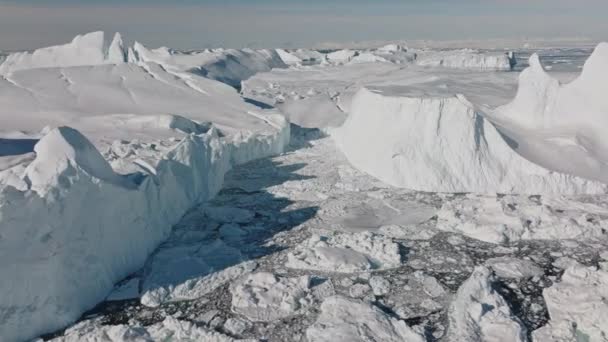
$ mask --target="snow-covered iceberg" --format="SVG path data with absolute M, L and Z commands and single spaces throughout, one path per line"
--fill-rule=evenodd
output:
M 433 51 L 422 52 L 418 53 L 417 64 L 421 66 L 443 67 L 448 68 L 469 69 L 495 71 L 502 70 L 511 70 L 515 65 L 516 61 L 513 53 L 503 54 L 505 53 L 483 53 L 473 50 L 465 49 L 463 50 Z
M 115 283 L 142 266 L 148 256 L 168 235 L 172 227 L 189 208 L 214 196 L 221 188 L 224 175 L 233 165 L 282 152 L 289 139 L 289 124 L 277 111 L 260 109 L 244 102 L 234 89 L 225 84 L 196 75 L 172 71 L 154 62 L 107 64 L 100 58 L 89 61 L 94 65 L 61 67 L 68 60 L 61 51 L 49 58 L 58 65 L 14 70 L 0 79 L 0 136 L 6 141 L 26 146 L 17 156 L 25 156 L 16 164 L 6 164 L 0 175 L 0 292 L 11 296 L 0 296 L 0 336 L 7 341 L 24 340 L 58 329 L 70 323 L 107 296 Z M 123 55 L 117 38 L 106 51 L 115 57 Z
M 22 177 L 28 188 L 22 192 L 9 185 L 0 189 L 0 227 L 3 237 L 0 241 L 1 270 L 0 292 L 12 294 L 0 298 L 0 318 L 3 322 L 0 333 L 9 340 L 27 338 L 56 329 L 73 321 L 83 312 L 105 297 L 115 282 L 139 268 L 156 246 L 166 238 L 172 226 L 188 208 L 215 195 L 221 187 L 223 176 L 234 163 L 281 152 L 287 139 L 288 126 L 277 117 L 277 126 L 282 128 L 273 135 L 256 135 L 227 141 L 212 133 L 188 136 L 166 155 L 150 175 L 137 183 L 115 173 L 91 143 L 75 130 L 66 127 L 53 130 L 37 143 L 35 150 L 36 158 L 26 169 Z
M 282 49 L 276 49 L 276 51 L 279 56 L 284 63 L 288 65 L 299 65 L 302 63 L 302 59 L 294 54 L 286 50 Z
M 492 114 L 492 120 L 498 123 L 516 142 L 520 153 L 533 158 L 546 167 L 592 179 L 608 182 L 608 141 L 605 137 L 608 126 L 608 98 L 605 91 L 608 77 L 608 43 L 600 43 L 586 62 L 579 77 L 570 83 L 564 85 L 545 72 L 538 56 L 534 54 L 530 59 L 530 66 L 520 74 L 518 93 L 512 102 L 495 110 Z
M 459 288 L 453 301 L 448 310 L 449 325 L 446 340 L 451 342 L 468 341 L 477 342 L 526 341 L 526 329 L 522 323 L 512 312 L 507 302 L 492 286 L 494 279 L 489 269 L 480 266 L 475 269 L 470 277 Z
M 606 185 L 549 170 L 535 164 L 516 153 L 510 145 L 508 138 L 504 136 L 462 96 L 423 97 L 383 94 L 392 90 L 382 88 L 372 89 L 362 88 L 353 99 L 350 114 L 344 124 L 333 132 L 337 144 L 354 166 L 392 185 L 423 191 L 440 192 L 519 193 L 605 193 Z
M 0 66 L 0 75 L 7 74 L 11 72 L 19 70 L 37 68 L 60 67 L 117 63 L 122 63 L 126 62 L 126 54 L 124 49 L 121 35 L 117 32 L 109 46 L 104 38 L 104 32 L 99 31 L 77 36 L 68 44 L 49 47 L 38 49 L 31 52 L 22 52 L 10 54 Z
M 340 50 L 329 53 L 326 56 L 327 60 L 331 63 L 336 64 L 341 64 L 346 63 L 350 61 L 356 56 L 358 55 L 358 51 L 347 49 L 343 49 L 345 50 Z
M 245 80 L 259 72 L 269 71 L 274 68 L 286 68 L 287 66 L 277 51 L 264 49 L 260 50 L 246 49 L 239 50 L 233 49 L 218 49 L 187 53 L 176 52 L 166 48 L 150 49 L 136 42 L 129 54 L 129 60 L 139 62 L 153 62 L 161 65 L 170 71 L 187 72 L 193 73 L 226 83 L 232 86 L 240 86 L 241 81 Z

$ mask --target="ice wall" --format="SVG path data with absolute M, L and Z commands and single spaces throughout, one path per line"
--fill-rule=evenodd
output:
M 608 77 L 608 43 L 600 43 L 585 64 L 579 77 L 570 83 L 564 85 L 545 72 L 537 54 L 530 57 L 530 66 L 520 74 L 518 93 L 513 101 L 491 113 L 492 119 L 509 131 L 523 152 L 538 158 L 541 163 L 547 167 L 592 179 L 608 182 L 608 141 L 605 136 L 608 125 L 608 98 L 605 91 Z
M 363 88 L 354 96 L 350 114 L 343 126 L 332 133 L 338 145 L 354 166 L 392 185 L 423 191 L 440 192 L 519 193 L 541 194 L 546 193 L 604 193 L 607 187 L 603 184 L 548 170 L 529 161 L 518 155 L 494 126 L 474 109 L 472 105 L 463 96 L 443 97 L 421 97 L 391 96 Z
M 24 132 L 39 140 L 22 165 L 10 166 L 9 172 L 0 172 L 0 293 L 11 294 L 0 296 L 0 341 L 22 341 L 56 330 L 74 321 L 85 311 L 104 299 L 115 283 L 142 266 L 148 256 L 168 235 L 172 227 L 189 208 L 214 196 L 222 186 L 224 175 L 233 165 L 280 153 L 289 140 L 289 124 L 278 112 L 261 110 L 244 102 L 234 89 L 219 82 L 183 72 L 170 72 L 163 66 L 152 62 L 122 63 L 118 65 L 102 65 L 125 57 L 122 39 L 118 34 L 108 47 L 103 47 L 103 33 L 94 33 L 77 38 L 66 46 L 41 49 L 37 52 L 13 55 L 9 68 L 18 67 L 0 80 L 0 130 L 5 134 Z M 100 148 L 112 150 L 112 162 L 129 164 L 129 175 L 118 174 L 100 152 Z M 137 152 L 120 153 L 123 142 L 126 149 L 138 145 Z M 155 54 L 171 56 L 172 50 L 158 49 Z M 87 138 L 78 130 L 62 126 L 71 123 L 86 133 Z M 142 167 L 131 168 L 135 162 Z M 257 66 L 264 66 L 264 59 Z
M 11 295 L 0 297 L 0 335 L 7 341 L 24 340 L 62 327 L 76 320 L 80 314 L 102 300 L 112 288 L 114 283 L 139 268 L 158 244 L 165 239 L 172 226 L 188 208 L 215 195 L 221 189 L 224 174 L 235 164 L 281 152 L 289 139 L 288 124 L 278 115 L 267 118 L 279 127 L 274 134 L 227 138 L 219 138 L 215 129 L 206 134 L 187 136 L 159 162 L 157 167 L 138 184 L 115 173 L 91 143 L 77 131 L 66 127 L 54 128 L 35 146 L 36 158 L 26 169 L 22 177 L 29 188 L 23 192 L 8 185 L 0 189 L 0 271 L 0 292 Z
M 121 36 L 117 33 L 108 47 L 104 38 L 104 32 L 99 31 L 82 35 L 78 35 L 69 44 L 47 47 L 35 50 L 31 52 L 22 52 L 10 54 L 0 66 L 0 75 L 7 74 L 14 71 L 25 69 L 56 67 L 78 66 L 83 65 L 93 65 L 126 62 Z
M 462 50 L 439 51 L 425 52 L 421 52 L 417 60 L 417 64 L 422 66 L 443 67 L 450 68 L 467 69 L 497 71 L 500 70 L 511 70 L 515 64 L 515 59 L 512 53 L 507 54 L 493 53 L 482 53 L 473 50 L 466 49 Z
M 186 54 L 171 51 L 165 48 L 151 50 L 136 41 L 128 59 L 132 62 L 154 62 L 162 65 L 167 69 L 173 71 L 190 72 L 234 86 L 238 87 L 242 81 L 247 79 L 259 72 L 269 71 L 275 68 L 286 68 L 287 66 L 276 50 L 230 49 L 219 49 Z

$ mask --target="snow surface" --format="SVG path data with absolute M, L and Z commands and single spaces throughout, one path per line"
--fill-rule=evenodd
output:
M 477 51 L 468 49 L 462 50 L 451 50 L 443 51 L 419 52 L 418 57 L 416 61 L 418 65 L 423 66 L 483 70 L 500 70 L 507 71 L 512 69 L 515 64 L 515 60 L 512 54 L 497 54 L 481 53 Z
M 10 54 L 5 61 L 0 64 L 0 75 L 6 75 L 18 70 L 38 68 L 61 67 L 104 64 L 115 63 L 123 63 L 127 61 L 120 34 L 116 33 L 110 45 L 107 45 L 104 38 L 104 32 L 99 31 L 77 36 L 68 44 L 38 49 L 31 52 L 23 52 Z
M 321 313 L 315 323 L 306 330 L 306 335 L 309 342 L 336 341 L 336 339 L 347 341 L 362 341 L 413 342 L 424 341 L 424 338 L 407 326 L 406 322 L 390 317 L 378 308 L 367 303 L 338 296 L 334 296 L 326 299 L 321 305 Z
M 333 52 L 327 54 L 326 56 L 327 60 L 331 63 L 346 63 L 352 60 L 358 53 L 357 51 L 345 49 L 346 50 L 340 50 Z
M 274 68 L 283 68 L 287 67 L 276 50 L 230 49 L 219 49 L 185 53 L 173 51 L 167 48 L 149 49 L 136 41 L 129 55 L 129 60 L 137 62 L 150 62 L 157 63 L 174 72 L 186 72 L 204 76 L 210 79 L 217 80 L 235 87 L 239 87 L 241 82 L 260 72 L 269 71 Z
M 218 49 L 182 53 L 168 48 L 148 49 L 139 44 L 125 50 L 119 35 L 107 48 L 107 54 L 131 63 L 24 69 L 8 73 L 0 81 L 0 101 L 23 118 L 1 115 L 0 156 L 0 269 L 8 269 L 12 278 L 1 274 L 0 291 L 16 295 L 0 301 L 2 339 L 22 340 L 50 330 L 67 340 L 231 340 L 242 337 L 272 341 L 339 340 L 488 340 L 526 340 L 530 334 L 538 340 L 584 338 L 606 331 L 593 312 L 601 312 L 606 266 L 606 224 L 608 203 L 604 194 L 577 196 L 551 194 L 542 196 L 421 192 L 392 187 L 352 167 L 323 130 L 359 110 L 349 103 L 361 87 L 382 95 L 377 107 L 386 107 L 386 98 L 463 104 L 440 114 L 458 113 L 457 118 L 481 117 L 485 128 L 503 127 L 492 109 L 509 102 L 516 91 L 516 73 L 409 65 L 418 52 L 397 46 L 354 52 L 367 63 L 315 63 L 325 60 L 325 54 L 311 50 L 289 50 L 303 62 L 288 69 L 272 69 L 279 51 Z M 526 131 L 521 134 L 493 134 L 508 152 L 535 160 L 525 148 Z M 362 130 L 357 139 L 367 143 L 384 139 L 385 131 Z M 57 330 L 106 297 L 65 333 Z M 274 106 L 307 127 L 288 126 Z M 286 143 L 292 130 L 292 143 L 288 152 L 274 157 Z M 575 73 L 551 72 L 561 80 L 571 80 Z M 466 172 L 479 160 L 472 158 L 461 162 Z M 231 88 L 212 79 L 242 87 L 242 97 Z M 578 303 L 561 305 L 562 297 L 577 297 Z M 463 130 L 459 121 L 437 121 Z M 421 159 L 408 165 L 432 164 L 434 160 Z M 480 160 L 501 160 L 487 153 Z M 578 266 L 588 271 L 561 270 Z M 585 327 L 572 333 L 572 325 Z M 10 224 L 15 217 L 19 230 Z

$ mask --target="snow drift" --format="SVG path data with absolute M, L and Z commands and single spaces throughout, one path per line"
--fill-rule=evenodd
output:
M 276 49 L 276 51 L 279 56 L 284 63 L 288 65 L 299 65 L 303 62 L 301 58 L 292 53 L 288 52 L 287 50 L 281 49 Z
M 235 87 L 239 87 L 241 82 L 260 72 L 269 71 L 274 68 L 286 68 L 287 65 L 276 50 L 262 50 L 244 49 L 240 50 L 230 49 L 218 49 L 187 53 L 176 52 L 166 48 L 148 49 L 141 44 L 136 42 L 130 52 L 129 60 L 135 62 L 153 62 L 162 65 L 168 70 L 176 72 L 189 72 L 222 82 Z
M 462 96 L 427 98 L 383 95 L 381 90 L 362 88 L 353 99 L 350 114 L 343 126 L 335 130 L 333 134 L 338 145 L 354 166 L 392 185 L 423 191 L 442 192 L 518 193 L 605 193 L 606 185 L 545 169 L 523 158 L 509 146 L 509 141 Z
M 549 312 L 550 320 L 548 324 L 533 332 L 533 340 L 538 342 L 547 341 L 604 341 L 608 335 L 608 322 L 605 318 L 608 314 L 608 304 L 606 300 L 608 293 L 608 272 L 592 267 L 586 267 L 576 262 L 566 270 L 560 281 L 542 292 Z
M 126 62 L 126 56 L 121 35 L 116 33 L 111 43 L 108 46 L 104 38 L 104 32 L 99 31 L 77 36 L 68 44 L 37 49 L 32 52 L 23 52 L 10 54 L 0 66 L 0 75 L 7 74 L 11 72 L 24 69 L 89 65 L 93 65 L 115 63 L 122 63 Z
M 492 115 L 492 120 L 496 121 L 518 144 L 520 153 L 536 159 L 546 167 L 592 179 L 608 182 L 608 141 L 605 137 L 608 126 L 608 98 L 605 91 L 608 77 L 608 43 L 600 43 L 585 64 L 579 77 L 570 83 L 562 85 L 544 71 L 537 54 L 530 57 L 530 66 L 520 74 L 518 94 L 511 103 L 498 108 Z

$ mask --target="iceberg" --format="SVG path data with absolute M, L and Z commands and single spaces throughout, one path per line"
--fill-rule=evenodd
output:
M 104 38 L 104 32 L 98 31 L 82 35 L 78 35 L 68 44 L 49 47 L 38 49 L 31 52 L 22 52 L 10 54 L 0 66 L 0 75 L 5 75 L 18 70 L 38 68 L 61 67 L 105 64 L 126 62 L 126 55 L 122 43 L 121 35 L 117 33 L 110 45 L 107 45 Z
M 600 43 L 585 64 L 579 77 L 568 84 L 562 84 L 544 71 L 538 55 L 531 55 L 530 66 L 520 74 L 518 92 L 514 100 L 490 113 L 491 117 L 518 145 L 518 150 L 521 154 L 534 159 L 543 166 L 564 172 L 608 183 L 608 142 L 605 138 L 605 132 L 608 125 L 608 99 L 604 91 L 608 74 L 608 43 Z
M 542 193 L 605 193 L 607 188 L 604 184 L 548 170 L 518 155 L 509 144 L 508 137 L 503 136 L 467 99 L 460 95 L 449 97 L 412 97 L 382 93 L 382 88 L 376 89 L 363 87 L 354 97 L 351 106 L 351 111 L 344 124 L 332 133 L 339 147 L 354 166 L 392 185 L 421 191 L 442 192 L 517 193 L 537 194 Z
M 466 49 L 461 50 L 437 51 L 418 53 L 417 64 L 423 66 L 453 68 L 497 71 L 501 70 L 505 71 L 512 70 L 515 65 L 516 61 L 513 53 L 502 54 L 498 53 L 482 53 L 474 50 Z

